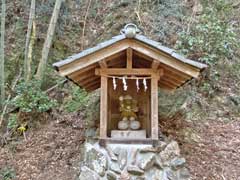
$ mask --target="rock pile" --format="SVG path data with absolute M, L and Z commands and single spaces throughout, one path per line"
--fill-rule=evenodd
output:
M 79 180 L 186 180 L 190 179 L 190 175 L 186 167 L 184 167 L 185 163 L 185 159 L 180 156 L 180 152 L 179 147 L 176 141 L 171 141 L 167 143 L 162 141 L 160 141 L 157 147 L 153 147 L 149 145 L 137 145 L 109 144 L 105 147 L 101 147 L 97 142 L 93 144 L 87 143 L 85 145 L 85 156 L 84 160 L 81 165 L 80 172 Z

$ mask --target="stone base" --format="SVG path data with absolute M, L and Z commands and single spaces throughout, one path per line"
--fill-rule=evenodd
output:
M 109 144 L 104 147 L 99 146 L 98 142 L 92 144 L 86 142 L 83 154 L 84 154 L 84 158 L 81 164 L 80 169 L 80 175 L 78 180 L 117 180 L 121 179 L 132 180 L 190 180 L 190 175 L 187 168 L 185 166 L 186 161 L 180 154 L 180 150 L 178 145 L 176 141 L 159 141 L 157 147 L 153 147 L 150 145 L 116 144 Z
M 112 130 L 111 133 L 111 138 L 115 138 L 119 139 L 123 138 L 124 139 L 146 139 L 146 130 L 134 130 L 136 131 L 132 130 Z

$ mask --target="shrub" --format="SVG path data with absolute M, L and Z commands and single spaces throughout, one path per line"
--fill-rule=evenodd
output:
M 56 105 L 56 101 L 49 98 L 47 94 L 43 91 L 41 89 L 40 82 L 36 81 L 37 80 L 33 80 L 27 83 L 23 82 L 18 85 L 16 89 L 16 96 L 12 101 L 11 99 L 11 104 L 20 109 L 21 112 L 28 112 L 26 113 L 33 112 L 45 112 L 49 110 Z
M 15 114 L 10 114 L 8 121 L 7 128 L 9 129 L 13 129 L 17 128 L 17 115 Z
M 88 100 L 89 102 L 89 97 L 87 92 L 83 89 L 79 88 L 78 86 L 74 86 L 74 88 L 73 86 L 70 93 L 71 95 L 71 97 L 66 101 L 64 106 L 65 108 L 68 112 L 74 112 L 78 110 L 81 110 L 86 109 L 87 105 Z
M 93 93 L 88 93 L 83 89 L 80 88 L 76 86 L 73 86 L 71 90 L 71 97 L 65 100 L 64 109 L 69 112 L 77 112 L 81 111 L 85 120 L 85 124 L 87 127 L 91 127 L 96 126 L 99 120 L 100 114 L 100 95 L 99 91 L 91 92 Z
M 188 30 L 182 31 L 184 32 L 179 33 L 179 39 L 177 42 L 177 49 L 179 49 L 181 53 L 186 55 L 194 59 L 198 59 L 203 62 L 210 64 L 214 64 L 220 59 L 227 58 L 231 59 L 233 55 L 235 49 L 239 46 L 238 42 L 237 35 L 234 31 L 234 27 L 233 22 L 229 21 L 228 16 L 231 11 L 231 5 L 227 3 L 223 0 L 213 1 L 212 6 L 206 7 L 202 15 L 201 15 L 194 20 L 189 19 L 188 24 L 194 21 Z
M 5 167 L 7 168 L 5 168 L 1 170 L 0 171 L 0 178 L 3 180 L 10 180 L 14 179 L 16 175 L 15 174 L 15 170 L 11 168 Z

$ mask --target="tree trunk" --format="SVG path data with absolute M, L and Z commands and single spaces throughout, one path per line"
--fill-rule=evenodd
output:
M 29 46 L 27 58 L 28 58 L 27 65 L 27 71 L 26 82 L 30 80 L 32 75 L 31 67 L 32 61 L 32 53 L 35 41 L 36 35 L 36 27 L 35 20 L 33 20 L 33 24 L 31 36 Z
M 30 80 L 31 76 L 31 71 L 32 53 L 32 49 L 34 44 L 35 34 L 35 25 L 34 21 L 35 15 L 35 0 L 32 0 L 31 3 L 29 18 L 28 25 L 27 35 L 26 40 L 25 49 L 24 66 L 24 78 L 26 82 Z
M 40 61 L 38 67 L 36 75 L 36 78 L 41 81 L 43 80 L 46 67 L 49 51 L 50 48 L 52 43 L 52 39 L 55 31 L 55 28 L 59 14 L 59 13 L 63 0 L 56 0 L 55 5 L 50 22 L 49 27 L 47 33 L 47 37 L 46 37 L 42 51 L 42 56 Z
M 5 78 L 4 61 L 4 44 L 5 28 L 5 18 L 6 4 L 5 0 L 2 0 L 2 4 L 1 21 L 1 31 L 0 48 L 0 92 L 1 90 L 0 99 L 0 108 L 2 109 L 5 99 Z

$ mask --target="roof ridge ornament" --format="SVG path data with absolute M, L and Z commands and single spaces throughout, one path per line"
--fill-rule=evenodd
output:
M 128 38 L 134 38 L 136 35 L 137 34 L 141 33 L 140 29 L 134 24 L 133 23 L 129 23 L 125 25 L 123 29 L 121 29 L 120 33 L 123 34 Z

